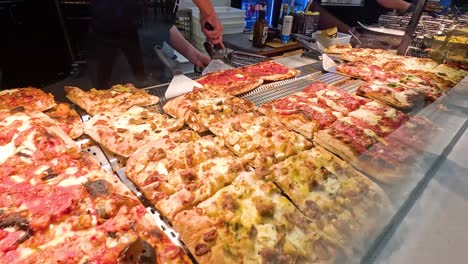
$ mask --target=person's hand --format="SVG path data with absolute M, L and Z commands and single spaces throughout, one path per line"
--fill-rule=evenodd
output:
M 208 55 L 202 54 L 200 51 L 197 55 L 196 60 L 194 62 L 196 65 L 204 68 L 205 67 L 211 62 L 211 59 Z
M 209 13 L 203 13 L 202 11 L 200 19 L 200 23 L 202 30 L 202 31 L 208 39 L 212 44 L 220 44 L 224 49 L 224 46 L 222 42 L 222 33 L 224 28 L 220 21 L 215 12 Z M 207 23 L 213 27 L 212 31 L 206 28 L 205 27 L 206 22 Z

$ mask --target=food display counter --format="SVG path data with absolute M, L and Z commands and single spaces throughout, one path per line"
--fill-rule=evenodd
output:
M 166 84 L 143 88 L 144 96 L 152 95 L 160 101 L 147 108 L 149 112 L 166 116 L 169 106 L 179 102 L 177 110 L 192 109 L 197 119 L 210 107 L 228 105 L 220 111 L 211 109 L 211 115 L 223 114 L 225 125 L 219 125 L 208 117 L 203 130 L 184 116 L 177 116 L 186 123 L 177 128 L 186 132 L 169 131 L 167 135 L 154 141 L 148 140 L 137 150 L 125 157 L 117 155 L 110 145 L 98 144 L 109 135 L 90 136 L 90 120 L 100 125 L 108 121 L 95 121 L 100 104 L 88 106 L 87 112 L 79 107 L 86 104 L 74 97 L 75 107 L 85 125 L 86 134 L 74 140 L 82 151 L 89 154 L 107 174 L 99 179 L 115 180 L 116 188 L 128 188 L 139 200 L 147 212 L 137 211 L 137 215 L 151 216 L 152 223 L 134 231 L 132 225 L 126 227 L 131 236 L 124 237 L 122 230 L 108 232 L 106 246 L 119 252 L 108 257 L 120 262 L 134 258 L 144 259 L 148 245 L 153 248 L 149 263 L 159 262 L 238 263 L 243 262 L 284 263 L 388 263 L 462 261 L 466 256 L 463 249 L 467 224 L 463 222 L 465 211 L 464 187 L 467 168 L 465 161 L 468 119 L 468 76 L 434 100 L 401 111 L 373 99 L 356 96 L 366 81 L 337 72 L 320 72 L 320 62 L 298 55 L 276 59 L 282 65 L 302 71 L 293 78 L 267 82 L 247 92 L 228 96 L 214 92 L 214 97 L 199 98 L 209 88 L 170 100 L 165 98 Z M 402 171 L 397 179 L 388 182 L 373 171 L 334 148 L 332 144 L 317 140 L 319 131 L 329 131 L 330 140 L 336 140 L 330 129 L 347 120 L 372 120 L 371 113 L 361 118 L 359 110 L 372 112 L 374 108 L 386 110 L 379 119 L 404 120 L 390 129 L 409 138 L 394 138 L 390 135 L 378 134 L 375 126 L 387 127 L 378 122 L 374 126 L 354 125 L 365 132 L 360 137 L 375 139 L 376 143 L 362 153 L 376 151 L 373 147 L 383 143 L 374 155 L 380 155 L 385 151 L 399 154 L 388 147 L 397 146 L 414 154 L 408 169 L 402 170 L 394 163 L 389 167 L 384 158 L 381 162 L 383 171 Z M 36 247 L 28 246 L 35 234 L 31 232 L 17 243 L 5 247 L 8 237 L 15 232 L 24 232 L 24 225 L 7 222 L 9 212 L 20 213 L 2 202 L 0 209 L 0 260 L 25 261 L 48 260 L 44 254 L 52 244 L 44 242 Z M 277 119 L 264 115 L 272 102 L 281 102 L 282 98 L 296 98 L 288 103 L 306 99 L 299 110 L 284 107 Z M 281 118 L 292 114 L 305 115 L 311 130 L 307 137 L 302 130 L 295 132 Z M 93 199 L 100 198 L 109 187 L 88 188 L 91 176 L 75 176 Z M 144 231 L 160 229 L 180 249 L 162 245 Z M 0 186 L 24 183 L 22 176 L 3 171 Z M 100 253 L 83 259 L 80 251 L 61 260 L 80 263 L 97 261 Z M 275 145 L 286 137 L 295 137 L 295 144 L 287 146 L 294 149 L 264 150 L 271 144 Z M 0 118 L 0 128 L 11 129 L 5 123 L 28 107 L 24 106 L 7 114 L 4 109 Z M 100 226 L 111 221 L 118 226 L 119 215 L 105 215 L 94 224 L 98 235 Z M 113 93 L 95 92 L 94 96 L 136 93 L 131 87 L 119 86 Z M 418 127 L 417 119 L 428 126 L 430 130 L 406 134 L 397 129 Z M 335 116 L 333 121 L 316 122 L 324 111 L 310 110 L 310 107 L 321 107 Z M 132 117 L 127 122 L 139 125 L 152 124 L 146 111 L 144 116 Z M 61 232 L 76 232 L 66 241 L 89 234 L 65 226 Z M 238 136 L 256 128 L 249 140 L 237 146 Z M 179 98 L 198 103 L 199 108 L 183 107 Z M 176 171 L 177 166 L 188 167 L 202 161 L 195 171 Z M 2 167 L 13 155 L 6 152 L 0 158 Z M 311 181 L 299 193 L 295 188 L 302 187 L 303 177 Z M 237 75 L 257 71 L 262 63 Z M 151 162 L 172 158 L 171 165 L 160 163 Z M 56 183 L 61 187 L 75 185 L 72 181 Z M 130 128 L 118 127 L 118 133 L 127 133 Z M 63 240 L 55 238 L 60 252 Z M 212 146 L 198 153 L 198 146 Z M 67 97 L 71 98 L 73 88 L 67 88 Z M 252 120 L 263 120 L 261 124 L 251 125 Z M 308 198 L 304 206 L 298 197 Z M 118 104 L 111 112 L 121 107 L 135 109 Z M 372 166 L 374 161 L 369 158 L 365 164 Z M 223 172 L 217 174 L 209 168 L 215 168 Z M 251 144 L 257 147 L 243 152 Z M 51 218 L 51 227 L 59 219 Z M 109 122 L 121 118 L 116 114 Z M 271 130 L 261 130 L 260 126 L 267 126 Z M 59 261 L 61 256 L 49 253 Z M 90 110 L 97 113 L 94 117 L 89 114 Z M 27 230 L 40 227 L 29 225 Z M 393 81 L 388 87 L 395 88 Z M 277 103 L 272 110 L 279 109 Z M 219 178 L 209 178 L 216 174 Z

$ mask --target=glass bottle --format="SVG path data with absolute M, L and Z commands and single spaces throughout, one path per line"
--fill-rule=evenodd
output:
M 254 26 L 253 40 L 252 41 L 254 47 L 262 48 L 266 46 L 266 40 L 268 32 L 268 24 L 265 18 L 266 4 L 264 3 L 260 3 L 259 10 L 259 14 Z

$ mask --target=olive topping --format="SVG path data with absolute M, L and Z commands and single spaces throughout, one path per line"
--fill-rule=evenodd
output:
M 139 239 L 126 246 L 120 254 L 118 261 L 119 264 L 152 264 L 156 263 L 156 253 L 153 247 L 147 242 L 141 239 Z
M 215 229 L 213 229 L 209 231 L 204 234 L 203 239 L 205 242 L 209 242 L 215 239 L 217 234 L 217 230 Z
M 206 244 L 200 243 L 201 244 L 197 244 L 195 248 L 195 253 L 197 256 L 201 256 L 209 252 L 210 250 Z
M 106 181 L 102 179 L 98 179 L 100 180 L 96 180 L 88 182 L 85 183 L 84 186 L 87 192 L 94 198 L 96 198 L 103 195 L 108 195 L 110 191 L 110 184 Z
M 2 218 L 0 218 L 0 229 L 2 229 L 10 227 L 14 227 L 19 230 L 21 230 L 25 232 L 25 234 L 18 238 L 17 242 L 15 243 L 20 244 L 27 240 L 33 234 L 33 230 L 31 229 L 27 220 L 27 219 L 21 217 L 17 215 L 11 215 L 13 216 L 9 216 Z

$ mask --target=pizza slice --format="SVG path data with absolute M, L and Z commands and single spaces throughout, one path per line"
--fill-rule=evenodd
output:
M 255 108 L 254 103 L 234 96 L 210 90 L 194 89 L 193 91 L 182 96 L 173 99 L 169 101 L 163 106 L 163 110 L 168 114 L 176 118 L 181 119 L 193 130 L 201 133 L 206 131 L 215 123 L 237 115 L 241 113 L 252 112 Z
M 387 80 L 379 80 L 375 79 L 362 84 L 357 90 L 355 94 L 374 99 L 394 107 L 402 109 L 409 109 L 413 108 L 417 106 L 424 105 L 425 100 L 424 94 L 416 90 L 411 89 L 399 83 L 395 83 Z
M 374 65 L 357 61 L 353 62 L 342 63 L 337 65 L 336 69 L 341 73 L 354 77 L 362 79 L 366 81 L 369 81 L 376 78 L 385 80 L 387 78 L 387 74 L 381 67 Z
M 468 75 L 468 71 L 466 70 L 451 67 L 445 64 L 441 64 L 431 71 L 432 72 L 441 77 L 453 83 L 457 83 L 459 82 Z
M 84 132 L 104 147 L 114 153 L 123 157 L 128 157 L 132 154 L 139 148 L 151 141 L 162 137 L 172 132 L 179 130 L 183 125 L 183 121 L 179 119 L 173 119 L 161 114 L 139 106 L 134 106 L 125 111 L 110 111 L 101 113 L 96 115 L 84 124 Z
M 269 170 L 258 175 L 268 180 L 274 181 L 308 218 L 315 223 L 334 244 L 338 245 L 345 251 L 350 251 L 362 249 L 364 244 L 372 238 L 379 231 L 390 212 L 390 202 L 381 188 L 351 166 L 331 153 L 320 147 L 316 147 L 300 153 L 272 166 Z
M 317 132 L 314 136 L 314 142 L 339 156 L 359 170 L 371 176 L 384 183 L 394 183 L 398 181 L 407 174 L 418 154 L 417 150 L 403 143 L 399 140 L 388 136 L 390 132 L 384 132 L 388 137 L 379 136 L 379 131 L 374 131 L 351 117 L 344 117 L 334 123 L 326 129 Z
M 0 110 L 4 109 L 11 110 L 17 108 L 33 111 L 44 111 L 51 108 L 55 106 L 54 96 L 50 93 L 48 94 L 41 90 L 37 88 L 31 87 L 26 87 L 24 88 L 17 88 L 0 91 Z
M 399 56 L 395 54 L 381 49 L 359 48 L 354 48 L 350 50 L 341 54 L 340 59 L 351 62 L 361 62 L 378 66 L 382 67 L 384 65 L 388 62 L 393 60 Z
M 80 137 L 83 133 L 83 123 L 80 116 L 69 104 L 65 103 L 60 103 L 52 108 L 44 112 L 44 113 L 57 122 L 58 125 L 73 139 Z
M 443 95 L 443 91 L 436 86 L 416 76 L 409 74 L 402 73 L 400 74 L 388 74 L 386 80 L 393 83 L 399 83 L 409 88 L 420 92 L 424 94 L 426 102 L 433 102 Z
M 302 136 L 290 130 L 274 118 L 269 117 L 254 113 L 244 113 L 213 125 L 210 129 L 215 135 L 221 137 L 224 141 L 225 145 L 233 151 L 237 156 L 246 158 L 255 167 L 267 167 L 303 150 L 311 148 L 312 144 Z
M 350 45 L 352 44 L 346 43 L 348 44 L 339 44 L 330 46 L 324 49 L 325 54 L 326 53 L 335 54 L 340 54 L 351 51 L 354 48 Z
M 398 56 L 398 57 L 389 61 L 382 66 L 383 69 L 387 71 L 398 72 L 407 72 L 411 70 L 415 70 L 430 71 L 434 69 L 438 66 L 438 63 L 430 59 L 426 58 L 420 58 L 405 56 Z
M 190 209 L 197 204 L 208 198 L 221 188 L 231 183 L 247 165 L 243 159 L 237 158 L 227 149 L 219 138 L 208 136 L 200 138 L 196 136 L 181 136 L 195 140 L 182 143 L 174 142 L 173 137 L 178 138 L 178 135 L 170 135 L 162 139 L 150 142 L 133 154 L 127 163 L 126 175 L 143 191 L 147 199 L 167 217 L 172 220 L 177 213 L 185 209 Z
M 312 97 L 317 98 L 319 103 L 328 107 L 333 111 L 339 112 L 343 115 L 347 115 L 348 113 L 357 109 L 362 105 L 363 105 L 370 100 L 357 96 L 353 95 L 343 90 L 336 86 L 332 85 L 328 85 L 320 82 L 316 82 L 311 85 L 307 87 L 301 92 L 296 93 L 300 95 L 307 94 L 308 97 Z
M 159 97 L 148 94 L 145 90 L 137 88 L 131 84 L 119 85 L 121 84 L 112 86 L 109 90 L 97 90 L 93 88 L 89 91 L 84 91 L 77 87 L 66 86 L 65 89 L 66 95 L 69 100 L 77 105 L 91 115 L 111 111 L 117 112 L 118 111 L 123 112 L 135 105 L 140 106 L 147 106 L 157 104 L 159 101 Z
M 404 73 L 414 76 L 419 80 L 419 79 L 424 80 L 424 82 L 428 84 L 429 86 L 436 87 L 441 91 L 446 91 L 453 87 L 456 83 L 442 77 L 433 72 L 425 71 L 415 69 L 417 70 L 409 70 Z
M 257 179 L 250 173 L 241 173 L 232 184 L 220 190 L 214 195 L 191 210 L 183 211 L 176 216 L 173 223 L 176 230 L 178 230 L 183 241 L 199 263 L 289 263 L 293 262 L 306 263 L 333 263 L 339 253 L 339 249 L 330 241 L 314 223 L 309 222 L 281 192 L 272 182 L 267 182 Z
M 208 74 L 196 80 L 199 83 L 203 85 L 205 89 L 212 90 L 232 95 L 238 95 L 252 90 L 259 86 L 263 83 L 262 79 L 248 75 L 239 69 L 231 69 L 227 70 Z
M 262 62 L 255 64 L 251 65 L 240 68 L 243 74 L 257 78 L 259 78 L 265 81 L 278 81 L 294 77 L 300 74 L 299 70 L 285 66 L 280 63 L 271 60 L 269 61 Z

